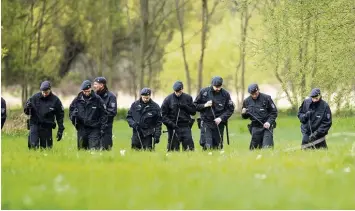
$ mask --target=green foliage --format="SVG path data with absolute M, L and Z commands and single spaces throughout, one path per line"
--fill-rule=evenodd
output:
M 355 16 L 353 12 L 353 2 L 345 0 L 339 1 L 309 1 L 300 0 L 296 1 L 281 1 L 277 3 L 268 3 L 264 9 L 265 15 L 265 30 L 270 34 L 264 41 L 263 51 L 268 59 L 268 62 L 274 66 L 270 68 L 274 73 L 278 80 L 282 85 L 283 91 L 287 92 L 287 98 L 293 107 L 297 107 L 308 94 L 311 88 L 316 87 L 321 88 L 328 101 L 332 104 L 342 101 L 352 101 L 355 99 L 350 95 L 344 97 L 343 92 L 348 93 L 352 91 L 352 87 L 354 83 L 355 72 L 353 71 L 354 61 L 353 56 L 355 52 L 354 49 L 355 42 L 354 38 Z M 339 108 L 344 105 L 338 105 Z
M 62 142 L 54 142 L 54 150 L 38 151 L 27 151 L 27 136 L 14 137 L 10 134 L 2 133 L 2 209 L 350 209 L 354 208 L 353 195 L 353 188 L 355 184 L 354 148 L 351 136 L 337 134 L 353 130 L 354 118 L 334 119 L 334 125 L 327 139 L 329 150 L 311 152 L 299 150 L 301 138 L 298 120 L 291 118 L 279 118 L 279 127 L 275 131 L 275 151 L 248 151 L 250 135 L 245 129 L 248 121 L 238 120 L 231 122 L 229 129 L 232 145 L 225 145 L 224 152 L 214 151 L 211 155 L 207 152 L 202 152 L 198 143 L 199 132 L 195 126 L 193 132 L 196 148 L 196 152 L 184 153 L 166 153 L 166 135 L 162 136 L 161 143 L 156 145 L 156 152 L 135 152 L 130 150 L 131 131 L 125 121 L 115 121 L 113 130 L 114 140 L 113 150 L 109 152 L 78 152 L 76 148 L 76 132 L 67 120 L 65 124 L 66 128 Z M 290 147 L 296 147 L 294 152 L 283 152 Z M 125 149 L 125 155 L 121 156 L 120 151 Z

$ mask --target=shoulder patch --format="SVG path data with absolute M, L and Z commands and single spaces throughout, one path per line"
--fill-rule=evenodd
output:
M 275 108 L 275 107 L 274 103 L 271 103 L 271 107 L 274 108 Z
M 330 113 L 327 113 L 327 118 L 330 119 Z
M 115 108 L 116 104 L 117 103 L 111 103 L 111 107 L 114 108 Z
M 207 96 L 207 92 L 205 92 L 204 91 L 203 96 Z

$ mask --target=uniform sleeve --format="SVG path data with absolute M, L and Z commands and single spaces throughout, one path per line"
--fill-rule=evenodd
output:
M 56 120 L 58 124 L 58 131 L 64 131 L 65 128 L 64 127 L 63 120 L 64 122 L 64 117 L 65 113 L 64 112 L 64 108 L 62 104 L 62 103 L 59 98 L 58 98 L 56 102 L 56 107 L 55 112 L 56 110 L 55 116 L 56 114 Z
M 136 123 L 133 117 L 132 112 L 132 111 L 134 108 L 135 103 L 132 103 L 130 108 L 127 114 L 126 119 L 128 123 L 129 126 L 133 128 L 134 124 Z
M 241 113 L 241 117 L 244 119 L 248 119 L 250 116 L 248 112 L 244 113 L 245 114 Z M 246 108 L 247 110 L 247 104 L 245 99 L 243 102 L 242 108 Z
M 108 116 L 108 114 L 105 102 L 100 98 L 99 99 L 99 103 L 101 112 L 99 113 L 101 113 L 100 118 L 100 126 L 101 124 L 100 128 L 101 130 L 105 130 L 107 126 Z
M 2 97 L 1 99 L 1 127 L 2 129 L 5 122 L 6 122 L 7 114 L 6 102 Z
M 305 102 L 306 101 L 303 101 L 300 107 L 299 107 L 297 116 L 301 123 L 305 124 L 307 121 L 307 120 L 304 108 Z
M 204 105 L 205 104 L 201 102 L 202 94 L 202 90 L 201 90 L 195 99 L 194 104 L 196 108 L 196 110 L 200 112 L 204 110 L 205 109 Z
M 323 116 L 322 121 L 318 129 L 317 130 L 317 135 L 318 137 L 322 137 L 326 135 L 331 127 L 332 125 L 332 114 L 329 105 L 327 105 L 325 111 L 324 115 Z
M 165 98 L 162 104 L 161 108 L 162 118 L 162 122 L 168 127 L 172 127 L 174 126 L 174 122 L 172 121 L 168 118 L 169 110 L 169 104 L 170 100 L 167 98 L 169 97 Z
M 107 106 L 107 110 L 108 116 L 110 116 L 115 117 L 117 114 L 117 100 L 116 96 L 112 95 L 109 99 L 108 105 Z
M 232 102 L 229 92 L 226 96 L 226 101 L 225 110 L 220 117 L 223 120 L 221 121 L 227 122 L 230 117 L 231 117 L 234 112 L 235 107 L 233 101 Z
M 187 105 L 183 105 L 185 110 L 191 115 L 194 116 L 196 113 L 196 106 L 194 105 L 192 97 L 190 95 Z
M 156 138 L 160 138 L 162 131 L 161 133 L 162 127 L 162 112 L 160 107 L 159 106 L 158 104 L 157 106 L 157 111 L 158 109 L 157 115 L 158 115 L 155 128 L 154 137 Z
M 75 119 L 77 115 L 76 111 L 77 113 L 76 101 L 76 97 L 71 103 L 69 107 L 69 118 L 74 126 L 76 126 L 76 121 Z
M 276 119 L 278 115 L 278 111 L 276 106 L 272 99 L 270 98 L 272 97 L 268 97 L 268 100 L 269 116 L 267 120 L 267 122 L 269 122 L 271 124 L 275 123 Z

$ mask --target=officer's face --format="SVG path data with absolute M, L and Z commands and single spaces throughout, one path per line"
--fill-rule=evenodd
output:
M 259 95 L 259 91 L 257 91 L 251 94 L 252 99 L 257 99 L 257 98 Z
M 312 97 L 312 102 L 318 102 L 320 100 L 321 96 L 320 95 L 316 97 Z
M 93 87 L 94 85 L 94 90 L 97 91 L 99 91 L 103 89 L 104 87 L 104 85 L 100 83 L 96 82 L 94 82 Z
M 141 96 L 142 101 L 145 103 L 149 102 L 150 98 L 150 95 L 146 96 Z
M 42 96 L 46 97 L 50 94 L 51 90 L 44 90 L 46 91 L 41 91 L 42 95 Z
M 213 88 L 215 92 L 219 92 L 222 88 L 222 86 L 213 86 Z
M 179 90 L 181 91 L 175 91 L 175 95 L 179 97 L 179 95 L 180 97 L 183 92 L 183 90 Z
M 82 92 L 85 96 L 89 96 L 91 92 L 91 89 L 86 89 L 88 90 L 82 90 Z

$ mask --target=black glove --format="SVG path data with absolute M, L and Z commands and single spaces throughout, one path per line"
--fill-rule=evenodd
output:
M 30 100 L 28 102 L 27 100 L 26 107 L 28 108 L 32 108 L 32 104 Z
M 100 132 L 100 137 L 102 138 L 103 137 L 105 132 L 103 132 L 105 131 L 101 129 Z
M 154 137 L 154 143 L 157 144 L 160 142 L 160 138 L 158 137 Z
M 305 115 L 307 119 L 311 119 L 309 118 L 313 115 L 314 111 L 310 110 L 311 111 L 307 111 Z
M 135 130 L 139 130 L 139 124 L 135 122 L 132 126 L 132 128 L 137 129 Z
M 317 131 L 316 131 L 310 135 L 309 138 L 309 142 L 312 142 L 316 140 L 317 138 Z
M 60 141 L 62 139 L 63 131 L 60 131 L 58 130 L 56 138 L 57 138 L 57 141 Z
M 174 130 L 179 129 L 178 125 L 174 124 L 173 123 L 173 127 L 172 127 Z

